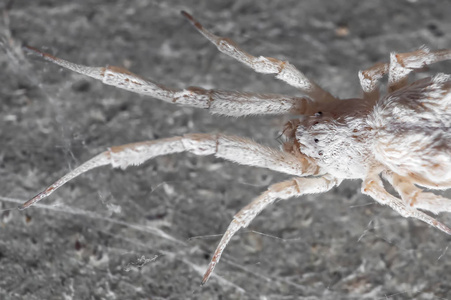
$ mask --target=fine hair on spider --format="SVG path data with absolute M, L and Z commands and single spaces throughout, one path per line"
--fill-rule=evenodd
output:
M 288 122 L 283 129 L 283 144 L 281 150 L 273 149 L 256 143 L 249 139 L 221 134 L 191 134 L 111 147 L 66 174 L 20 207 L 24 209 L 47 197 L 67 182 L 91 169 L 106 165 L 123 168 L 133 165 L 139 165 L 152 158 L 173 153 L 189 152 L 199 155 L 213 155 L 239 164 L 264 168 L 292 175 L 292 179 L 272 185 L 236 214 L 219 243 L 202 280 L 202 285 L 209 279 L 225 248 L 235 233 L 241 228 L 247 227 L 260 212 L 278 199 L 286 199 L 307 194 L 323 193 L 338 185 L 345 179 L 363 179 L 362 191 L 381 204 L 389 206 L 404 217 L 416 218 L 451 235 L 451 229 L 421 210 L 425 210 L 435 214 L 443 211 L 451 213 L 451 200 L 419 188 L 442 190 L 451 188 L 451 91 L 451 76 L 440 74 L 408 83 L 408 75 L 413 71 L 420 71 L 430 64 L 451 59 L 451 50 L 430 50 L 425 47 L 406 53 L 391 53 L 389 63 L 379 63 L 358 73 L 363 93 L 362 98 L 340 99 L 336 98 L 316 84 L 289 62 L 262 56 L 256 57 L 246 52 L 230 39 L 217 36 L 206 29 L 187 12 L 181 13 L 206 38 L 212 42 L 220 51 L 260 73 L 271 74 L 299 90 L 302 96 L 296 97 L 281 95 L 204 89 L 196 87 L 181 89 L 170 88 L 139 76 L 119 67 L 92 67 L 80 65 L 61 59 L 27 46 L 24 49 L 52 63 L 99 80 L 106 84 L 183 106 L 204 108 L 215 114 L 236 117 L 250 115 L 296 115 L 295 119 Z M 388 74 L 388 92 L 381 96 L 379 92 L 379 79 Z M 381 178 L 385 178 L 398 193 L 398 198 L 385 191 Z

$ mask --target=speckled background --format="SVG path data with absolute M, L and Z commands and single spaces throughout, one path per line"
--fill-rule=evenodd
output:
M 222 132 L 250 137 L 263 144 L 278 147 L 277 137 L 287 117 L 255 117 L 236 119 L 210 115 L 207 111 L 179 107 L 110 87 L 23 54 L 19 46 L 27 44 L 75 62 L 93 66 L 118 65 L 167 85 L 177 87 L 196 85 L 206 88 L 296 94 L 296 90 L 270 76 L 258 74 L 219 52 L 178 13 L 182 9 L 189 11 L 213 32 L 232 38 L 253 54 L 287 59 L 328 90 L 342 98 L 359 96 L 358 71 L 378 61 L 387 61 L 389 52 L 413 50 L 424 44 L 434 49 L 451 47 L 451 1 L 344 1 L 155 1 L 133 0 L 124 1 L 3 0 L 0 5 L 4 12 L 0 17 L 0 33 L 3 44 L 0 55 L 0 299 L 451 299 L 451 238 L 419 221 L 407 220 L 360 193 L 360 181 L 348 181 L 326 194 L 313 195 L 278 203 L 265 211 L 229 244 L 213 278 L 203 288 L 199 287 L 203 272 L 220 237 L 237 211 L 271 184 L 288 177 L 271 171 L 239 166 L 211 157 L 198 157 L 188 154 L 165 156 L 123 171 L 104 167 L 87 173 L 59 190 L 38 206 L 23 211 L 11 210 L 60 176 L 109 146 L 196 132 Z M 451 64 L 447 62 L 431 67 L 430 72 L 450 72 Z M 439 215 L 441 221 L 451 225 L 450 215 Z

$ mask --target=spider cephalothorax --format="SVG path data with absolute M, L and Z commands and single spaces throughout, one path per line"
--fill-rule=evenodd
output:
M 327 173 L 339 178 L 347 179 L 356 178 L 362 178 L 368 165 L 374 160 L 374 156 L 370 150 L 370 144 L 373 139 L 374 133 L 368 124 L 368 120 L 371 110 L 361 99 L 350 99 L 346 100 L 342 100 L 339 106 L 331 105 L 330 110 L 318 111 L 312 116 L 306 116 L 300 121 L 295 133 L 294 139 L 298 140 L 300 152 L 309 157 L 314 159 L 315 163 L 320 167 L 323 173 Z
M 19 208 L 24 209 L 48 196 L 68 181 L 89 170 L 104 165 L 125 168 L 131 165 L 138 165 L 154 157 L 172 153 L 189 152 L 199 155 L 212 155 L 241 164 L 265 168 L 294 175 L 293 179 L 271 185 L 266 191 L 237 213 L 221 240 L 203 278 L 203 284 L 208 280 L 224 249 L 234 234 L 241 228 L 245 227 L 266 207 L 278 199 L 285 199 L 306 194 L 326 192 L 346 179 L 355 178 L 363 180 L 362 191 L 381 203 L 391 207 L 405 217 L 417 218 L 449 234 L 451 230 L 432 217 L 417 209 L 422 209 L 437 213 L 443 211 L 451 211 L 451 200 L 421 190 L 418 186 L 444 190 L 451 186 L 451 77 L 443 74 L 420 80 L 408 86 L 409 72 L 422 70 L 424 66 L 451 58 L 451 50 L 430 51 L 424 47 L 414 52 L 390 55 L 390 63 L 380 63 L 358 74 L 364 94 L 361 99 L 340 100 L 334 97 L 310 80 L 290 63 L 267 57 L 255 57 L 239 48 L 233 41 L 212 34 L 185 12 L 181 13 L 208 39 L 217 46 L 219 50 L 245 64 L 260 73 L 275 74 L 277 78 L 299 89 L 304 97 L 210 90 L 193 87 L 181 90 L 166 87 L 136 75 L 119 67 L 98 68 L 79 65 L 60 59 L 30 47 L 25 49 L 53 63 L 100 80 L 107 84 L 180 105 L 204 108 L 213 113 L 230 116 L 243 116 L 255 114 L 293 114 L 297 117 L 286 124 L 283 133 L 286 139 L 281 151 L 263 146 L 244 138 L 219 134 L 189 134 L 182 136 L 112 147 L 68 173 Z M 388 94 L 380 98 L 378 80 L 388 73 Z M 381 174 L 391 183 L 402 198 L 397 198 L 384 189 L 381 179 Z

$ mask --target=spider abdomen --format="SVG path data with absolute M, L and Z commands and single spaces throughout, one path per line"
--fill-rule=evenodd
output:
M 451 79 L 449 75 L 440 74 L 433 77 L 420 80 L 381 99 L 376 106 L 370 119 L 373 124 L 376 133 L 374 146 L 376 158 L 394 172 L 400 175 L 415 178 L 420 182 L 432 182 L 439 185 L 451 182 Z

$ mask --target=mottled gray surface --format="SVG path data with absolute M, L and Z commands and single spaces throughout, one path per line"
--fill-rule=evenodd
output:
M 206 286 L 199 288 L 202 274 L 219 239 L 235 213 L 270 184 L 288 177 L 270 171 L 238 166 L 213 158 L 182 154 L 158 158 L 142 166 L 120 171 L 105 167 L 86 174 L 62 188 L 39 206 L 23 211 L 0 211 L 0 299 L 451 299 L 451 237 L 418 221 L 407 220 L 360 193 L 360 181 L 348 181 L 327 194 L 313 195 L 278 203 L 263 213 L 230 243 L 212 279 Z M 233 38 L 250 52 L 289 60 L 324 87 L 340 97 L 351 97 L 359 94 L 357 71 L 379 61 L 386 61 L 390 51 L 408 51 L 424 44 L 434 48 L 451 47 L 450 1 L 319 1 L 315 0 L 295 1 L 101 1 L 21 0 L 12 2 L 8 13 L 10 25 L 5 25 L 5 15 L 0 17 L 2 37 L 9 52 L 0 51 L 0 204 L 3 209 L 15 207 L 63 174 L 109 146 L 196 132 L 220 132 L 252 137 L 258 142 L 277 147 L 276 137 L 286 118 L 260 117 L 237 119 L 209 115 L 206 111 L 178 107 L 110 87 L 24 55 L 19 45 L 28 44 L 75 62 L 101 66 L 109 64 L 127 67 L 136 73 L 174 87 L 194 85 L 210 88 L 295 94 L 295 90 L 270 76 L 258 74 L 220 53 L 178 13 L 185 8 L 216 33 Z M 443 63 L 430 69 L 450 73 L 451 63 Z M 439 219 L 451 225 L 451 216 L 441 215 Z

